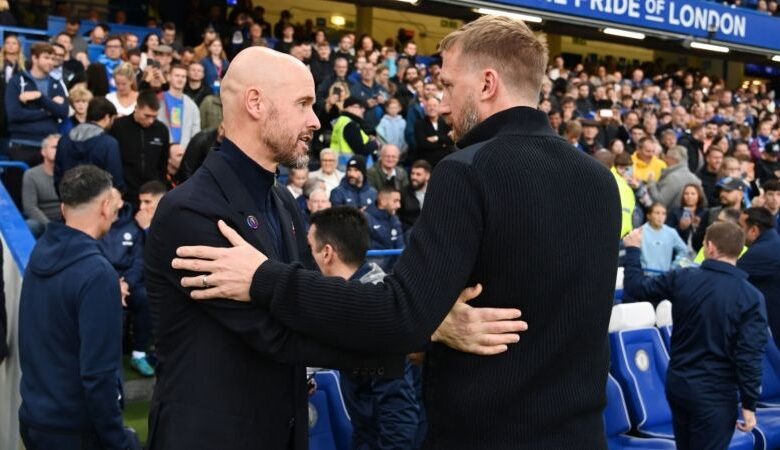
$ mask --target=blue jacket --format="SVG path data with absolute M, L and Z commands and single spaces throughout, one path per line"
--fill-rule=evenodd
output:
M 656 303 L 664 299 L 671 300 L 674 329 L 671 340 L 671 359 L 666 382 L 667 393 L 675 398 L 710 404 L 736 403 L 738 391 L 744 408 L 755 410 L 761 387 L 762 362 L 768 337 L 766 313 L 763 294 L 749 283 L 745 272 L 727 263 L 707 259 L 700 267 L 674 270 L 655 277 L 645 277 L 640 262 L 640 249 L 626 248 L 624 290 L 630 297 Z
M 98 57 L 98 62 L 104 65 L 109 83 L 109 92 L 113 92 L 117 91 L 114 76 L 114 70 L 124 62 L 122 59 L 114 59 L 108 58 L 104 53 Z
M 29 72 L 25 71 L 13 76 L 6 87 L 5 96 L 5 104 L 9 135 L 13 139 L 36 141 L 41 141 L 50 134 L 58 133 L 60 120 L 65 120 L 69 114 L 68 94 L 62 83 L 49 76 L 49 92 L 32 102 L 23 103 L 18 99 L 22 92 L 38 92 L 38 88 Z M 66 100 L 61 105 L 51 100 L 58 96 L 62 97 Z
M 124 277 L 126 282 L 130 285 L 130 290 L 134 293 L 139 290 L 144 290 L 143 264 L 143 248 L 145 241 L 145 234 L 135 221 L 131 203 L 125 203 L 116 220 L 107 234 L 98 242 L 102 253 L 118 273 L 120 277 Z
M 129 448 L 123 427 L 120 403 L 121 390 L 122 314 L 117 273 L 101 253 L 97 241 L 82 232 L 53 221 L 38 241 L 32 253 L 24 277 L 20 302 L 19 323 L 19 350 L 22 371 L 20 421 L 31 427 L 42 427 L 70 432 L 87 431 L 97 433 L 104 448 L 117 449 Z
M 366 215 L 369 227 L 371 242 L 371 249 L 377 250 L 392 249 L 399 249 L 404 247 L 403 230 L 400 220 L 397 215 L 390 215 L 387 211 L 378 209 L 374 203 L 366 208 Z
M 737 266 L 748 274 L 748 280 L 764 295 L 769 323 L 775 342 L 780 344 L 780 236 L 774 229 L 763 232 L 738 261 Z
M 339 206 L 341 205 L 352 206 L 356 208 L 363 208 L 371 205 L 376 201 L 377 191 L 364 179 L 361 189 L 349 184 L 347 177 L 344 177 L 336 188 L 331 192 L 330 199 L 332 206 Z
M 213 85 L 215 81 L 222 79 L 218 74 L 216 65 L 213 62 L 208 56 L 200 61 L 204 68 L 204 84 L 211 89 L 213 89 Z M 222 60 L 222 74 L 223 78 L 228 69 L 229 63 L 227 60 Z
M 62 137 L 58 143 L 55 159 L 55 168 L 54 172 L 55 186 L 58 187 L 64 173 L 68 170 L 79 165 L 92 164 L 109 172 L 113 178 L 113 183 L 116 188 L 124 192 L 125 186 L 121 156 L 118 141 L 99 126 L 93 123 L 83 123 L 72 129 L 67 135 Z
M 406 118 L 406 126 L 404 132 L 405 141 L 410 151 L 416 149 L 415 129 L 415 125 L 419 119 L 425 117 L 425 111 L 415 96 L 408 106 Z

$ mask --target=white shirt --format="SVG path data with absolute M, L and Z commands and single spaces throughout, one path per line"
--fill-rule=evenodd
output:
M 328 175 L 322 172 L 322 168 L 316 171 L 310 172 L 309 178 L 319 178 L 325 181 L 327 194 L 330 196 L 331 191 L 337 187 L 340 183 L 345 174 L 335 169 L 332 174 Z
M 136 102 L 133 102 L 130 106 L 126 107 L 122 106 L 119 100 L 116 92 L 111 92 L 104 97 L 113 104 L 116 108 L 117 112 L 119 116 L 126 116 L 131 115 L 134 111 L 136 106 Z

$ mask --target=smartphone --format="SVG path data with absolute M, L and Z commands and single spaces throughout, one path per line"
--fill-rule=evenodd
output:
M 682 218 L 685 219 L 685 218 L 690 219 L 692 218 L 692 212 L 690 208 L 686 207 L 684 208 L 683 209 Z
M 340 96 L 342 93 L 342 88 L 340 87 L 334 87 L 333 92 L 333 94 Z
M 613 116 L 613 111 L 610 109 L 600 109 L 598 113 L 601 118 L 612 118 Z

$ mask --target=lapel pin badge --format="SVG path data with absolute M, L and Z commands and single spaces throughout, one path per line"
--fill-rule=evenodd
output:
M 259 223 L 256 217 L 249 215 L 246 220 L 249 227 L 255 230 L 259 228 Z

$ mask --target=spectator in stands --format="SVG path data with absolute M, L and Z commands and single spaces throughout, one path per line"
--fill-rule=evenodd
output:
M 321 149 L 319 156 L 320 168 L 317 170 L 310 173 L 308 177 L 321 179 L 325 182 L 327 195 L 330 196 L 332 190 L 338 187 L 344 177 L 344 173 L 338 170 L 338 160 L 337 153 L 329 148 Z
M 147 234 L 158 205 L 163 196 L 167 193 L 167 188 L 161 181 L 154 180 L 144 183 L 139 189 L 139 206 L 138 211 L 135 216 L 135 220 L 138 226 Z
M 615 155 L 626 152 L 625 145 L 623 141 L 617 138 L 611 140 L 607 146 L 607 150 L 608 150 Z
M 74 168 L 66 173 L 60 186 L 65 224 L 51 223 L 33 251 L 25 274 L 19 312 L 19 355 L 22 369 L 21 390 L 22 403 L 19 413 L 21 435 L 26 448 L 133 448 L 130 432 L 123 428 L 121 406 L 121 315 L 119 280 L 115 270 L 100 252 L 97 241 L 108 232 L 117 215 L 119 198 L 112 189 L 111 174 L 90 165 Z
M 771 142 L 771 134 L 774 123 L 772 119 L 762 119 L 759 124 L 756 137 L 750 142 L 750 150 L 752 155 L 755 160 L 759 160 L 766 145 Z
M 780 179 L 780 160 L 778 160 L 778 155 L 780 155 L 780 141 L 777 141 L 768 143 L 764 146 L 764 150 L 761 154 L 761 158 L 756 161 L 756 168 L 757 175 L 762 185 L 770 181 Z
M 738 267 L 748 274 L 748 281 L 764 295 L 769 325 L 775 343 L 780 344 L 780 237 L 777 232 L 775 219 L 767 208 L 753 207 L 742 212 L 739 223 L 745 232 L 745 238 L 748 249 L 741 257 L 737 263 Z
M 568 143 L 574 147 L 579 151 L 585 152 L 585 150 L 582 146 L 581 142 L 582 132 L 582 126 L 580 121 L 576 120 L 571 120 L 565 123 L 564 132 L 564 137 Z
M 665 224 L 667 215 L 665 206 L 660 203 L 655 203 L 648 209 L 647 223 L 642 226 L 641 258 L 642 268 L 655 274 L 662 273 L 680 265 L 682 259 L 691 256 L 687 247 L 675 230 Z
M 181 147 L 182 154 L 192 137 L 201 130 L 200 109 L 189 97 L 184 95 L 183 89 L 187 81 L 187 69 L 178 63 L 171 67 L 170 80 L 170 89 L 163 94 L 161 105 L 158 115 L 158 120 L 168 127 L 170 134 L 170 145 Z M 171 148 L 172 154 L 180 150 Z
M 179 58 L 177 62 L 188 67 L 194 62 L 199 61 L 195 59 L 194 49 L 191 47 L 184 47 L 180 53 Z
M 193 137 L 185 151 L 180 170 L 177 172 L 176 177 L 179 182 L 183 182 L 193 175 L 196 170 L 201 166 L 210 151 L 217 147 L 222 143 L 224 136 L 224 127 L 221 122 L 217 128 L 205 128 Z
M 3 86 L 10 82 L 13 76 L 24 71 L 25 69 L 25 57 L 18 37 L 13 34 L 6 34 L 3 43 L 2 49 L 0 49 L 0 61 L 2 61 L 3 67 L 3 77 L 2 75 Z
M 308 168 L 304 167 L 290 167 L 289 172 L 287 187 L 294 198 L 297 199 L 302 196 L 304 186 L 309 178 Z
M 604 148 L 603 144 L 600 139 L 600 125 L 598 121 L 589 119 L 581 120 L 582 130 L 582 135 L 579 143 L 582 150 L 591 155 L 592 155 Z
M 349 64 L 346 58 L 340 57 L 333 58 L 333 69 L 332 73 L 324 78 L 317 87 L 317 104 L 321 107 L 329 96 L 333 94 L 331 91 L 332 86 L 337 83 L 342 83 L 348 87 L 349 87 L 348 74 Z
M 353 448 L 415 448 L 420 406 L 416 400 L 410 362 L 406 360 L 404 376 L 398 378 L 384 379 L 343 371 L 340 378 L 345 404 L 353 426 L 352 437 Z M 362 283 L 380 283 L 384 277 L 384 272 L 377 264 L 365 262 L 365 254 L 369 247 L 369 225 L 362 215 L 350 208 L 338 207 L 312 214 L 312 222 L 307 237 L 315 261 L 323 275 L 339 277 L 348 280 L 358 280 Z
M 223 120 L 223 107 L 220 95 L 218 93 L 213 95 L 209 95 L 204 98 L 200 106 L 201 128 L 204 129 L 209 128 L 214 129 L 219 127 Z
M 617 183 L 620 195 L 622 219 L 621 220 L 621 237 L 627 235 L 634 227 L 634 217 L 636 210 L 637 199 L 634 191 L 639 187 L 638 182 L 633 176 L 633 160 L 628 153 L 622 152 L 614 156 L 613 165 L 611 172 Z
M 130 63 L 124 63 L 115 68 L 113 77 L 116 90 L 106 95 L 106 99 L 110 101 L 116 107 L 119 118 L 125 116 L 132 114 L 136 106 L 138 95 L 135 72 Z
M 54 168 L 57 146 L 60 136 L 54 133 L 43 140 L 41 149 L 42 163 L 26 171 L 23 176 L 22 193 L 22 200 L 23 210 L 34 237 L 40 236 L 49 222 L 60 221 L 62 217 L 60 205 L 60 199 L 55 188 L 54 179 Z
M 207 46 L 209 54 L 200 61 L 204 68 L 205 72 L 205 84 L 213 89 L 220 83 L 229 66 L 229 62 L 225 59 L 221 40 L 215 39 Z
M 122 157 L 122 170 L 127 183 L 126 191 L 123 196 L 125 202 L 136 205 L 140 186 L 149 181 L 165 181 L 169 151 L 169 131 L 165 125 L 157 119 L 161 104 L 157 96 L 151 91 L 142 91 L 138 97 L 136 107 L 133 114 L 117 119 L 110 133 L 119 141 L 119 147 Z
M 678 138 L 675 131 L 671 129 L 666 129 L 658 134 L 660 135 L 659 141 L 662 147 L 662 152 L 665 152 L 669 149 L 677 145 Z M 688 166 L 688 161 L 686 160 L 684 165 Z M 687 147 L 683 146 L 686 150 L 686 156 L 687 154 Z
M 128 203 L 122 204 L 122 200 L 118 199 L 120 207 L 117 218 L 106 235 L 99 240 L 99 248 L 103 255 L 113 267 L 119 276 L 122 296 L 121 301 L 123 307 L 127 308 L 131 316 L 131 326 L 133 339 L 130 363 L 131 368 L 144 377 L 154 377 L 154 370 L 147 359 L 146 351 L 149 346 L 152 326 L 144 280 L 143 252 L 145 232 L 135 221 L 133 207 Z
M 252 23 L 249 27 L 248 35 L 243 48 L 246 48 L 251 46 L 255 46 L 268 47 L 267 42 L 263 35 L 263 31 L 262 26 L 258 23 Z
M 177 35 L 176 25 L 172 22 L 165 22 L 162 26 L 161 44 L 166 45 L 172 48 L 175 58 L 180 58 L 183 48 L 181 44 L 177 42 L 176 37 L 177 39 L 176 33 Z
M 320 86 L 324 80 L 325 80 L 333 76 L 334 71 L 333 64 L 332 51 L 329 42 L 326 41 L 316 44 L 316 55 L 312 59 L 310 66 L 311 71 L 314 78 L 315 86 Z
M 139 45 L 139 40 L 138 36 L 130 32 L 128 32 L 123 35 L 125 47 L 123 48 L 126 52 L 131 50 L 138 49 Z
M 88 46 L 87 42 L 79 32 L 81 20 L 76 16 L 72 16 L 67 19 L 64 32 L 71 38 L 72 44 L 71 57 L 75 58 L 78 53 L 87 53 Z
M 719 202 L 715 206 L 710 208 L 708 214 L 708 223 L 712 223 L 721 211 L 726 208 L 733 208 L 739 210 L 743 209 L 744 192 L 747 186 L 740 178 L 727 176 L 721 179 L 716 186 L 719 188 Z
M 764 191 L 763 196 L 764 203 L 763 205 L 772 215 L 774 217 L 778 232 L 780 232 L 780 181 L 776 180 L 772 180 L 762 185 L 763 191 Z
M 325 190 L 320 188 L 316 188 L 310 192 L 306 201 L 306 209 L 304 213 L 304 219 L 307 224 L 309 223 L 310 215 L 316 212 L 331 208 L 332 205 L 329 199 L 329 196 Z M 317 180 L 315 179 L 310 179 L 309 181 Z
M 370 205 L 374 203 L 376 199 L 377 191 L 369 185 L 366 179 L 366 167 L 365 158 L 360 155 L 353 155 L 348 162 L 345 176 L 337 187 L 330 193 L 330 200 L 333 206 L 338 206 L 345 205 L 363 210 Z
M 107 37 L 110 32 L 110 28 L 105 23 L 99 23 L 90 31 L 89 36 L 88 44 L 93 45 L 104 45 Z
M 218 34 L 213 26 L 209 25 L 203 31 L 203 38 L 201 43 L 194 48 L 195 56 L 195 60 L 199 61 L 208 56 L 209 54 L 208 45 L 214 40 L 218 38 Z
M 377 135 L 382 142 L 393 145 L 399 149 L 403 159 L 409 149 L 404 137 L 406 125 L 406 120 L 400 114 L 402 108 L 399 101 L 394 98 L 390 98 L 386 104 L 385 113 L 382 117 L 376 129 Z
M 204 83 L 205 74 L 203 65 L 199 62 L 192 62 L 187 68 L 187 82 L 184 89 L 184 93 L 194 101 L 196 105 L 200 106 L 204 98 L 213 93 L 212 88 Z
M 171 47 L 163 44 L 159 44 L 153 53 L 154 55 L 154 60 L 159 64 L 159 68 L 166 77 L 170 74 L 170 69 L 173 62 L 173 51 Z
M 100 63 L 96 62 L 89 65 L 85 73 L 87 89 L 96 97 L 105 97 L 109 92 L 109 83 L 105 67 Z
M 119 35 L 111 35 L 105 40 L 104 53 L 99 57 L 97 61 L 105 66 L 107 76 L 109 83 L 109 92 L 115 92 L 117 88 L 114 79 L 114 72 L 123 62 L 122 58 L 124 45 L 123 38 Z
M 719 148 L 709 148 L 706 157 L 706 163 L 697 174 L 701 181 L 702 187 L 705 193 L 708 205 L 717 205 L 719 201 L 718 191 L 717 187 L 718 177 L 724 157 L 724 152 Z
M 277 36 L 278 40 L 273 49 L 282 53 L 290 54 L 294 44 L 295 44 L 294 35 L 294 26 L 290 23 L 286 23 L 282 28 L 282 32 L 280 36 Z
M 415 125 L 415 138 L 416 146 L 414 159 L 421 159 L 426 160 L 433 168 L 445 157 L 452 152 L 454 144 L 452 134 L 452 130 L 440 113 L 440 100 L 434 96 L 425 99 L 425 117 L 418 121 Z
M 379 250 L 403 248 L 404 244 L 403 231 L 401 223 L 397 213 L 401 205 L 401 197 L 400 192 L 391 186 L 383 186 L 378 191 L 375 204 L 369 205 L 365 211 L 369 226 L 369 232 L 371 239 L 371 249 Z
M 582 83 L 577 87 L 577 91 L 578 95 L 575 103 L 577 111 L 580 117 L 587 117 L 591 115 L 595 108 L 592 99 L 590 92 L 590 86 L 586 83 Z
M 668 165 L 657 156 L 657 148 L 656 141 L 649 136 L 638 141 L 638 147 L 632 156 L 634 163 L 634 175 L 638 180 L 646 182 L 653 180 L 659 180 L 661 175 L 662 170 Z
M 401 192 L 401 207 L 399 211 L 399 217 L 407 235 L 415 223 L 419 215 L 424 204 L 429 180 L 431 175 L 432 169 L 429 163 L 423 160 L 417 160 L 412 165 L 410 175 L 410 182 Z
M 55 42 L 56 43 L 52 43 L 53 54 L 53 67 L 50 73 L 50 76 L 64 85 L 66 91 L 71 85 L 77 75 L 64 68 L 64 64 L 65 58 L 68 53 L 65 47 Z
M 389 93 L 381 85 L 376 82 L 376 69 L 373 63 L 367 61 L 360 70 L 360 80 L 352 84 L 350 90 L 350 96 L 360 100 L 367 106 L 363 118 L 363 122 L 368 130 L 374 130 L 378 124 L 383 110 L 383 106 L 389 97 Z
M 334 61 L 338 59 L 342 58 L 347 61 L 348 67 L 348 71 L 352 71 L 354 68 L 355 60 L 355 56 L 353 48 L 353 43 L 349 35 L 345 34 L 340 38 L 338 46 L 333 54 Z
M 626 256 L 624 292 L 631 297 L 656 304 L 665 298 L 671 300 L 674 322 L 669 369 L 666 376 L 666 396 L 671 407 L 676 445 L 681 449 L 727 448 L 733 436 L 735 424 L 740 431 L 750 432 L 756 424 L 755 411 L 761 389 L 761 366 L 767 340 L 767 313 L 761 293 L 747 282 L 744 271 L 740 270 L 743 258 L 737 261 L 745 240 L 745 233 L 732 223 L 717 223 L 708 228 L 705 241 L 707 259 L 700 268 L 676 270 L 653 278 L 645 277 L 642 272 L 639 247 L 645 240 L 640 229 L 625 238 Z M 743 421 L 738 421 L 737 391 L 741 402 Z
M 671 148 L 664 154 L 663 159 L 667 167 L 661 171 L 661 175 L 657 182 L 651 178 L 647 184 L 650 195 L 653 200 L 664 204 L 668 210 L 676 207 L 680 204 L 683 193 L 683 188 L 688 184 L 701 184 L 699 178 L 689 171 L 687 163 L 687 156 L 685 147 L 680 146 L 676 146 Z
M 145 36 L 140 47 L 141 55 L 140 69 L 145 70 L 151 61 L 156 61 L 155 52 L 158 47 L 159 47 L 160 43 L 159 37 L 156 33 L 152 32 Z
M 58 144 L 56 155 L 54 172 L 55 186 L 59 185 L 64 173 L 76 166 L 87 164 L 95 165 L 111 174 L 115 186 L 121 193 L 126 187 L 124 180 L 122 158 L 117 140 L 107 133 L 117 115 L 116 108 L 109 101 L 102 97 L 97 97 L 90 100 L 87 112 L 87 121 L 77 126 L 61 138 Z
M 708 224 L 708 210 L 706 207 L 706 200 L 701 186 L 697 183 L 689 183 L 684 186 L 679 203 L 670 207 L 666 223 L 669 226 L 676 229 L 681 238 L 694 253 L 698 252 L 702 246 L 705 231 Z
M 409 178 L 405 169 L 398 164 L 400 159 L 400 151 L 395 145 L 389 144 L 384 144 L 380 150 L 378 163 L 374 164 L 367 172 L 367 177 L 368 183 L 378 191 L 385 186 L 393 187 L 397 191 L 402 191 L 409 183 Z
M 330 149 L 340 155 L 349 155 L 353 154 L 367 156 L 371 155 L 378 149 L 378 144 L 376 140 L 370 138 L 363 126 L 363 118 L 366 111 L 366 106 L 364 102 L 357 98 L 351 96 L 343 102 L 344 106 L 340 116 L 333 125 L 333 130 L 331 136 Z
M 93 97 L 92 93 L 88 90 L 84 84 L 81 83 L 74 86 L 70 91 L 68 96 L 68 100 L 74 112 L 73 114 L 63 121 L 60 125 L 60 134 L 67 135 L 72 129 L 81 124 L 86 122 L 88 106 Z

